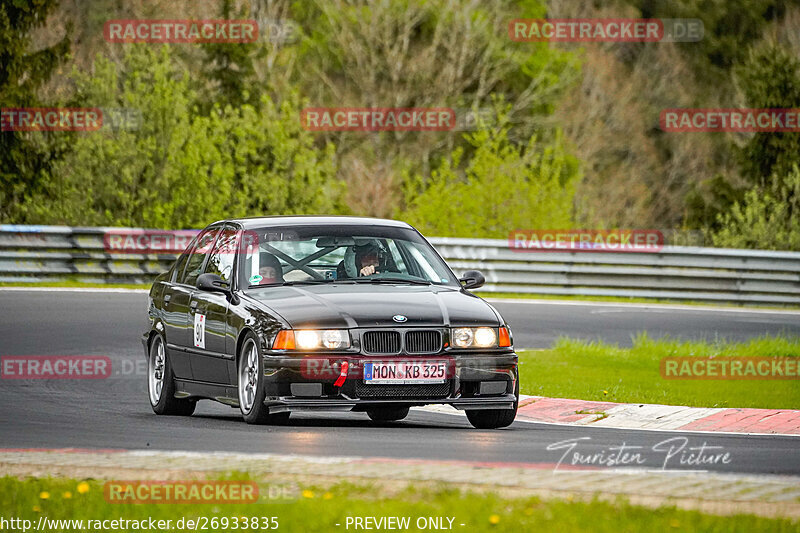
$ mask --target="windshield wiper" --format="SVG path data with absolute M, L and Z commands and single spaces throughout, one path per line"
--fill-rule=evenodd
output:
M 433 283 L 427 280 L 417 279 L 395 278 L 375 278 L 364 277 L 353 280 L 359 283 L 403 283 L 419 285 L 430 285 Z
M 308 280 L 290 281 L 286 281 L 281 285 L 287 286 L 313 284 L 332 283 L 338 280 L 334 279 L 306 279 Z
M 264 284 L 250 285 L 249 288 L 257 288 L 272 287 L 316 284 L 331 283 L 337 281 L 332 279 L 310 279 L 306 280 L 292 281 L 279 282 Z

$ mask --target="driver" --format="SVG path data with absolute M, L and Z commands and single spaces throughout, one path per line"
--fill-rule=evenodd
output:
M 341 261 L 337 268 L 337 279 L 344 279 L 367 276 L 378 274 L 387 270 L 384 250 L 378 243 L 373 241 L 360 245 L 356 245 L 349 248 L 346 253 L 343 261 Z
M 262 278 L 259 282 L 260 285 L 267 284 L 282 283 L 284 282 L 282 269 L 279 259 L 272 254 L 267 252 L 261 252 L 259 258 L 259 274 Z
M 365 245 L 361 251 L 358 247 L 356 247 L 355 262 L 356 260 L 356 267 L 359 272 L 359 276 L 368 276 L 373 274 L 380 273 L 377 269 L 380 266 L 379 251 L 374 245 Z

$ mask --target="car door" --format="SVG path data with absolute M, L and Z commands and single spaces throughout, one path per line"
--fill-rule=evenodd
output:
M 220 228 L 216 226 L 207 229 L 200 233 L 194 242 L 180 258 L 176 266 L 174 281 L 169 292 L 164 294 L 165 326 L 165 332 L 167 347 L 170 353 L 170 360 L 175 376 L 180 379 L 189 379 L 193 378 L 190 360 L 190 355 L 186 350 L 192 345 L 193 329 L 192 316 L 190 310 L 191 296 L 196 290 L 195 285 L 198 269 L 202 268 L 203 263 Z
M 226 295 L 221 293 L 195 290 L 191 296 L 190 309 L 193 314 L 192 323 L 194 330 L 192 347 L 190 345 L 192 373 L 195 380 L 220 384 L 233 384 L 233 377 L 229 372 L 229 362 L 234 358 L 234 354 L 226 349 L 226 338 L 231 335 L 235 336 L 235 332 L 228 331 L 227 316 L 230 303 Z M 227 284 L 232 282 L 237 230 L 231 226 L 225 226 L 219 234 L 213 249 L 206 262 L 203 273 L 212 273 L 220 276 Z
M 165 288 L 162 298 L 163 321 L 166 346 L 174 375 L 181 379 L 191 378 L 191 372 L 188 355 L 185 351 L 186 341 L 180 338 L 187 334 L 187 327 L 190 292 L 182 283 L 186 263 L 196 242 L 196 238 L 187 247 L 186 251 L 179 257 L 173 270 L 170 282 Z

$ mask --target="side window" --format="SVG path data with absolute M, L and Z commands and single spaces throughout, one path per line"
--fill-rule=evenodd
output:
M 187 261 L 191 254 L 191 251 L 195 245 L 196 241 L 196 237 L 190 241 L 185 250 L 179 257 L 175 266 L 172 276 L 172 283 L 181 283 L 182 281 L 185 268 Z
M 180 283 L 183 276 L 183 272 L 185 268 L 186 263 L 190 255 L 190 251 L 185 251 L 179 258 L 172 276 L 172 281 Z
M 232 277 L 232 273 L 236 248 L 236 230 L 230 226 L 226 226 L 222 231 L 206 264 L 205 273 L 211 273 L 219 275 L 225 281 L 230 283 Z
M 189 254 L 184 277 L 182 283 L 194 286 L 198 277 L 202 273 L 202 269 L 205 258 L 209 253 L 220 227 L 214 227 L 205 231 L 198 236 L 196 245 Z

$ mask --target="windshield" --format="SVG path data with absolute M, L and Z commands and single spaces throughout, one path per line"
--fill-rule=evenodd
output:
M 392 283 L 459 286 L 458 281 L 438 254 L 416 231 L 406 228 L 371 226 L 327 226 L 266 227 L 247 231 L 238 270 L 239 287 L 250 288 L 281 285 L 327 283 Z

